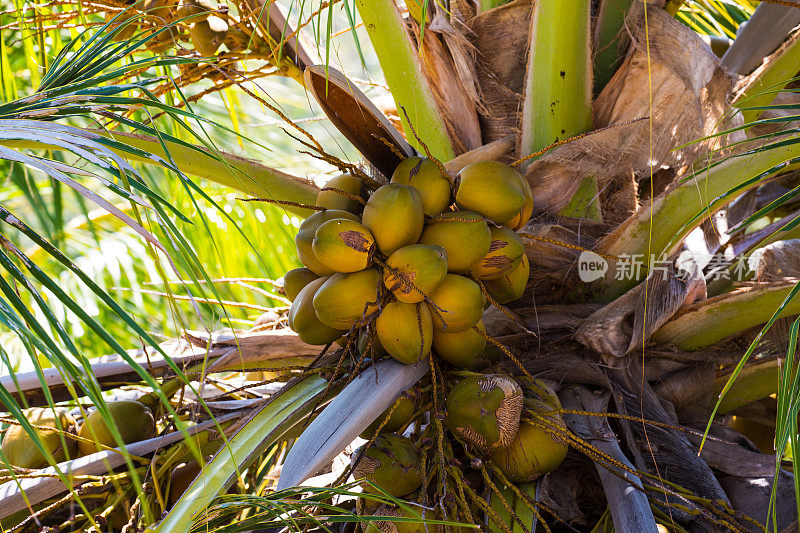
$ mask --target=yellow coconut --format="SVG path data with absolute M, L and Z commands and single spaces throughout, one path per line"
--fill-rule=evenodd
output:
M 509 377 L 501 375 L 479 375 L 465 378 L 453 387 L 446 398 L 446 424 L 451 431 L 472 443 L 484 452 L 509 446 L 517 434 L 523 402 L 522 390 L 518 383 Z
M 380 434 L 369 447 L 361 447 L 353 455 L 355 462 L 352 474 L 355 479 L 364 479 L 379 487 L 393 496 L 398 497 L 405 496 L 418 488 L 422 482 L 422 475 L 419 456 L 415 445 L 410 439 L 392 434 Z M 366 492 L 379 493 L 378 489 L 364 482 L 363 487 Z
M 152 413 L 148 407 L 137 401 L 124 400 L 107 403 L 107 408 L 111 417 L 111 421 L 122 438 L 123 443 L 128 444 L 151 438 L 155 435 L 155 421 Z M 87 455 L 105 449 L 104 447 L 115 448 L 119 446 L 100 410 L 95 410 L 88 414 L 79 431 L 78 436 L 84 438 L 78 444 L 80 455 Z
M 283 276 L 283 292 L 290 301 L 294 301 L 294 300 L 302 289 L 309 283 L 319 278 L 319 276 L 307 268 L 303 267 L 290 270 Z
M 439 357 L 458 368 L 469 369 L 474 365 L 476 359 L 483 351 L 486 345 L 485 332 L 485 325 L 481 319 L 474 327 L 458 332 L 453 332 L 434 330 L 432 348 Z
M 403 247 L 391 254 L 386 262 L 387 268 L 384 269 L 384 284 L 391 291 L 400 302 L 411 303 L 421 302 L 443 281 L 447 273 L 447 255 L 444 249 L 438 246 L 417 244 Z
M 432 160 L 415 156 L 407 158 L 399 164 L 392 175 L 391 182 L 412 186 L 418 191 L 422 200 L 424 212 L 429 216 L 435 216 L 443 212 L 451 203 L 451 183 Z
M 77 442 L 69 436 L 74 435 L 75 423 L 74 419 L 65 408 L 36 407 L 23 411 L 24 416 L 34 429 L 42 446 L 49 452 L 55 462 L 61 462 L 76 455 Z M 9 425 L 3 439 L 1 448 L 6 460 L 12 465 L 27 469 L 39 469 L 49 465 L 47 458 L 42 453 L 29 433 L 20 425 Z M 63 433 L 59 434 L 59 428 Z
M 430 352 L 433 336 L 433 327 L 430 311 L 424 303 L 415 303 L 393 302 L 385 305 L 381 313 L 376 320 L 376 332 L 382 346 L 391 356 L 401 362 L 408 364 L 415 363 Z
M 489 252 L 471 268 L 472 274 L 480 279 L 496 279 L 510 272 L 520 264 L 524 251 L 524 247 L 521 241 L 514 231 L 504 226 L 491 228 L 491 240 Z
M 434 329 L 452 332 L 463 331 L 470 328 L 480 320 L 484 309 L 485 299 L 480 288 L 474 281 L 456 274 L 448 274 L 442 282 L 429 296 Z
M 350 174 L 343 174 L 329 179 L 323 188 L 332 190 L 321 190 L 317 195 L 316 205 L 328 209 L 333 209 L 342 210 L 358 214 L 361 210 L 363 204 L 354 198 L 361 197 L 362 183 L 360 179 Z
M 487 291 L 496 302 L 503 304 L 517 300 L 522 297 L 528 282 L 530 273 L 530 265 L 526 254 L 523 253 L 520 263 L 510 272 L 495 279 L 485 281 L 484 284 Z
M 521 177 L 517 171 L 511 167 L 495 161 L 483 161 L 469 164 L 458 173 L 455 197 L 456 205 L 462 210 L 474 211 L 499 224 L 508 221 L 517 215 L 523 209 L 526 200 Z
M 325 277 L 310 282 L 302 289 L 293 302 L 288 315 L 288 322 L 291 329 L 296 332 L 301 340 L 311 345 L 326 345 L 340 338 L 344 333 L 343 328 L 335 328 L 322 323 L 317 316 L 313 304 L 313 299 L 320 288 L 329 278 Z
M 465 273 L 488 253 L 491 240 L 491 232 L 485 219 L 478 213 L 467 211 L 444 212 L 430 221 L 426 226 L 419 240 L 420 244 L 436 245 L 444 248 L 447 253 L 447 264 L 449 272 L 458 273 Z
M 196 22 L 190 25 L 189 31 L 192 44 L 197 52 L 203 56 L 211 56 L 215 54 L 225 39 L 228 31 L 228 24 L 223 18 L 213 15 L 204 20 Z
M 371 268 L 352 273 L 337 273 L 330 277 L 319 289 L 313 298 L 313 305 L 319 319 L 325 324 L 333 328 L 347 330 L 351 328 L 353 324 L 364 316 L 376 310 L 378 300 L 380 277 L 377 270 Z
M 532 481 L 541 476 L 554 470 L 563 462 L 568 450 L 568 446 L 550 435 L 540 426 L 528 420 L 522 420 L 514 440 L 505 448 L 494 451 L 492 455 L 492 460 L 512 482 L 523 482 Z
M 354 272 L 365 269 L 371 260 L 375 245 L 373 236 L 368 229 L 358 222 L 345 219 L 336 219 L 325 222 L 318 227 L 312 242 L 312 249 L 317 259 L 326 267 L 338 272 Z
M 511 219 L 502 224 L 516 231 L 525 226 L 530 219 L 533 212 L 534 202 L 532 191 L 528 182 L 524 177 L 520 176 L 521 183 L 525 197 L 525 204 L 518 214 Z
M 325 210 L 313 214 L 303 221 L 298 230 L 295 239 L 298 257 L 303 265 L 304 265 L 319 276 L 327 276 L 333 274 L 333 270 L 325 266 L 317 258 L 313 251 L 313 239 L 319 226 L 328 221 L 338 219 L 344 219 L 359 222 L 358 216 L 348 212 L 340 210 Z
M 366 203 L 362 217 L 363 223 L 372 233 L 380 251 L 388 256 L 401 247 L 413 244 L 417 242 L 422 232 L 424 224 L 424 211 L 421 198 L 417 190 L 410 186 L 395 183 L 391 183 L 381 187 L 374 192 Z

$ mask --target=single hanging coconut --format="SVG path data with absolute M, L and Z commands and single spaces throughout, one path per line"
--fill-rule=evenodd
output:
M 354 479 L 365 479 L 395 497 L 402 497 L 419 488 L 422 482 L 422 475 L 419 456 L 415 445 L 410 439 L 392 434 L 382 434 L 377 436 L 372 445 L 365 449 L 364 445 L 353 454 L 354 467 L 352 473 Z M 365 492 L 379 493 L 377 489 L 365 482 L 362 486 Z
M 471 268 L 472 274 L 479 279 L 496 279 L 510 272 L 519 265 L 524 254 L 524 246 L 515 232 L 504 226 L 491 228 L 491 241 L 488 253 Z
M 108 31 L 119 29 L 114 35 L 111 40 L 118 41 L 126 41 L 135 35 L 139 29 L 139 17 L 140 13 L 136 12 L 134 6 L 125 6 L 128 8 L 124 11 L 106 11 L 104 17 L 105 23 L 109 23 Z M 141 7 L 141 1 L 135 5 Z
M 419 240 L 420 244 L 434 245 L 442 247 L 447 252 L 447 267 L 449 272 L 456 273 L 468 273 L 472 266 L 488 254 L 491 241 L 491 232 L 485 219 L 480 214 L 469 211 L 446 212 L 432 219 L 426 226 Z
M 312 242 L 312 249 L 317 259 L 326 267 L 338 272 L 356 272 L 367 267 L 371 260 L 375 245 L 374 238 L 367 228 L 358 222 L 344 219 L 336 219 L 325 222 L 318 227 Z
M 471 369 L 476 359 L 483 351 L 486 345 L 486 340 L 484 336 L 486 331 L 484 323 L 481 319 L 475 326 L 459 332 L 454 332 L 435 330 L 433 334 L 433 342 L 432 347 L 435 353 L 444 360 L 458 368 Z M 475 331 L 476 327 L 480 332 Z
M 440 330 L 451 332 L 463 331 L 470 328 L 480 320 L 484 309 L 485 299 L 479 286 L 473 280 L 454 274 L 447 274 L 445 278 L 434 291 L 429 294 L 429 304 L 434 328 Z
M 526 201 L 522 183 L 523 179 L 519 173 L 511 167 L 495 161 L 483 161 L 469 164 L 459 172 L 456 182 L 455 202 L 459 209 L 477 212 L 496 223 L 500 224 L 511 219 L 520 213 L 524 206 Z
M 380 276 L 377 270 L 372 268 L 352 273 L 337 273 L 330 277 L 319 289 L 313 298 L 313 306 L 320 321 L 330 327 L 345 330 L 349 330 L 355 322 L 376 310 L 379 293 Z
M 444 249 L 438 246 L 416 244 L 403 247 L 391 254 L 386 262 L 388 268 L 384 268 L 384 284 L 400 302 L 411 303 L 422 302 L 444 279 L 447 273 L 447 255 Z
M 177 465 L 172 471 L 170 475 L 170 481 L 168 503 L 170 507 L 175 504 L 189 487 L 195 479 L 200 473 L 202 469 L 196 459 L 191 461 Z
M 410 186 L 394 183 L 390 183 L 379 188 L 371 195 L 364 208 L 362 219 L 365 226 L 372 232 L 381 253 L 388 256 L 401 247 L 417 243 L 422 232 L 424 224 L 424 211 L 421 198 L 417 190 Z
M 331 220 L 340 219 L 352 220 L 358 223 L 359 219 L 358 216 L 346 211 L 332 209 L 314 213 L 302 222 L 298 230 L 295 239 L 298 257 L 302 264 L 319 276 L 327 276 L 333 274 L 333 270 L 325 266 L 317 259 L 316 255 L 313 251 L 313 239 L 318 228 L 324 223 Z
M 137 401 L 122 400 L 108 403 L 107 408 L 112 420 L 124 443 L 128 444 L 151 438 L 155 435 L 155 421 L 152 413 L 148 407 Z M 99 409 L 88 414 L 77 434 L 84 439 L 77 444 L 81 455 L 87 455 L 105 449 L 104 447 L 115 448 L 119 446 Z
M 320 277 L 306 267 L 289 270 L 283 277 L 283 292 L 290 301 L 294 301 L 301 290 L 309 283 L 319 278 Z
M 74 419 L 64 407 L 37 407 L 24 410 L 23 414 L 29 423 L 34 426 L 35 431 L 41 444 L 50 454 L 56 463 L 64 461 L 75 456 L 77 442 L 69 436 L 73 435 L 76 423 Z M 27 469 L 38 469 L 46 467 L 50 464 L 37 445 L 35 441 L 21 425 L 10 425 L 3 437 L 1 449 L 6 459 L 11 465 Z M 64 432 L 63 437 L 58 431 L 58 427 Z
M 513 440 L 518 430 L 523 402 L 522 389 L 516 381 L 503 375 L 484 375 L 469 377 L 462 380 L 451 390 L 446 399 L 446 408 L 447 412 L 446 423 L 450 430 L 472 443 L 484 452 L 509 446 Z
M 421 388 L 417 385 L 403 392 L 402 392 L 393 405 L 383 413 L 361 433 L 360 437 L 369 440 L 377 432 L 380 425 L 390 416 L 381 429 L 381 433 L 394 433 L 398 431 L 408 424 L 414 414 L 420 409 L 422 401 Z M 391 416 L 387 415 L 391 410 Z
M 433 336 L 433 328 L 431 315 L 427 306 L 422 303 L 413 304 L 401 302 L 393 302 L 385 305 L 375 322 L 376 332 L 382 346 L 392 357 L 401 362 L 408 364 L 414 364 L 430 352 Z
M 530 265 L 526 254 L 523 253 L 520 263 L 510 272 L 495 279 L 485 281 L 484 284 L 487 291 L 497 303 L 504 304 L 517 300 L 522 297 L 528 282 L 530 274 Z
M 212 15 L 204 20 L 196 22 L 190 25 L 189 31 L 192 44 L 197 52 L 203 56 L 211 56 L 215 54 L 220 46 L 224 41 L 228 31 L 228 24 L 224 18 Z
M 288 314 L 288 322 L 291 329 L 296 332 L 301 340 L 311 345 L 326 345 L 342 337 L 346 333 L 342 329 L 329 326 L 320 321 L 313 306 L 313 299 L 320 288 L 329 278 L 325 277 L 310 282 L 303 288 L 294 300 Z
M 361 197 L 362 183 L 360 179 L 350 174 L 343 174 L 330 179 L 323 188 L 328 188 L 337 189 L 344 192 L 344 194 L 335 190 L 321 190 L 317 195 L 316 205 L 328 209 L 333 209 L 342 210 L 358 214 L 362 208 L 362 203 L 348 196 Z
M 443 175 L 440 169 L 431 159 L 413 156 L 403 160 L 395 170 L 391 178 L 391 183 L 395 183 L 412 186 L 418 191 L 422 200 L 424 213 L 429 216 L 435 216 L 443 212 L 451 203 L 451 184 L 447 177 Z

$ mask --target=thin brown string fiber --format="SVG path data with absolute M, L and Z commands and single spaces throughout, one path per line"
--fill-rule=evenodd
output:
M 415 130 L 405 107 L 399 106 L 405 116 L 408 125 L 414 137 L 423 149 L 427 158 L 431 160 L 437 167 L 445 178 L 449 181 L 451 188 L 455 185 L 454 181 L 442 163 L 442 162 L 433 156 L 425 142 L 418 136 Z

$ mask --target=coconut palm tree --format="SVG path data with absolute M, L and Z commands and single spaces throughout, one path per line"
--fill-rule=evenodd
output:
M 3 384 L 3 404 L 30 436 L 38 435 L 19 406 L 90 400 L 109 422 L 113 417 L 101 393 L 124 381 L 145 384 L 150 392 L 138 399 L 152 410 L 162 435 L 129 444 L 122 455 L 106 450 L 67 462 L 45 452 L 51 470 L 39 475 L 12 469 L 1 487 L 9 514 L 36 524 L 69 504 L 81 508 L 65 525 L 108 523 L 123 502 L 134 502 L 122 521 L 168 532 L 207 528 L 248 531 L 271 527 L 314 528 L 358 521 L 383 529 L 471 524 L 502 532 L 560 529 L 642 531 L 796 530 L 800 496 L 786 455 L 797 446 L 798 376 L 794 365 L 800 319 L 796 164 L 800 155 L 795 119 L 799 9 L 786 2 L 655 1 L 607 0 L 415 3 L 363 0 L 341 5 L 355 35 L 359 16 L 395 103 L 382 111 L 330 64 L 331 50 L 304 46 L 298 30 L 333 18 L 332 4 L 287 20 L 276 4 L 248 0 L 225 8 L 192 2 L 121 5 L 90 1 L 88 14 L 110 14 L 103 32 L 58 56 L 34 95 L 5 104 L 2 157 L 36 167 L 114 213 L 155 248 L 190 255 L 191 250 L 166 221 L 170 204 L 145 185 L 127 161 L 161 165 L 181 176 L 213 180 L 303 217 L 315 210 L 319 189 L 304 179 L 217 150 L 201 136 L 188 142 L 135 117 L 132 106 L 144 106 L 177 120 L 204 121 L 187 98 L 170 107 L 158 100 L 206 77 L 214 84 L 202 96 L 266 75 L 286 75 L 308 93 L 365 160 L 361 166 L 346 161 L 258 94 L 247 93 L 279 113 L 307 153 L 359 178 L 368 196 L 385 184 L 404 158 L 426 155 L 452 178 L 476 161 L 499 161 L 520 170 L 532 193 L 534 216 L 517 232 L 531 266 L 523 296 L 504 305 L 495 302 L 483 314 L 488 347 L 476 367 L 464 372 L 431 355 L 412 365 L 354 347 L 354 330 L 343 346 L 311 347 L 282 326 L 281 310 L 252 332 L 187 333 L 183 340 L 159 345 L 122 309 L 116 314 L 161 357 L 148 365 L 106 340 L 126 363 L 116 367 L 76 367 L 9 286 L 5 291 L 4 324 L 63 370 L 62 375 L 18 375 Z M 524 408 L 548 437 L 536 453 L 570 447 L 550 473 L 513 482 L 490 454 L 443 423 L 455 409 L 445 399 L 458 382 L 485 374 L 550 388 L 559 394 L 527 399 Z M 403 425 L 419 450 L 421 491 L 394 495 L 389 478 L 356 497 L 346 478 L 365 459 L 348 448 L 360 434 L 372 444 L 394 411 L 415 386 L 421 399 Z M 168 230 L 157 239 L 140 223 L 71 178 L 83 169 L 36 153 L 43 148 L 69 151 L 126 184 L 104 183 L 107 190 L 156 213 Z M 4 269 L 21 284 L 33 279 L 53 291 L 59 290 L 9 241 Z M 223 385 L 211 376 L 230 370 L 272 371 L 256 391 Z M 57 119 L 91 113 L 134 128 L 137 134 L 68 125 Z M 176 44 L 178 54 L 109 70 L 118 58 L 141 44 L 160 53 Z M 198 462 L 185 491 L 168 498 L 174 465 Z M 127 81 L 140 71 L 180 65 L 180 80 Z M 2 218 L 58 259 L 61 253 L 7 211 Z M 60 23 L 84 15 L 66 4 L 51 17 Z M 552 402 L 545 416 L 529 401 Z M 243 62 L 263 61 L 250 78 Z M 113 482 L 81 477 L 103 475 L 114 468 Z M 220 496 L 236 484 L 248 494 Z M 370 59 L 362 33 L 357 52 Z M 95 485 L 104 498 L 86 498 Z M 145 37 L 124 34 L 137 26 Z M 207 394 L 210 383 L 224 392 Z M 121 432 L 109 444 L 124 444 Z

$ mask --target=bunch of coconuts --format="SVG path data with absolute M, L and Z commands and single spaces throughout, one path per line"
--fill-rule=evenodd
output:
M 432 352 L 453 366 L 469 369 L 485 348 L 487 336 L 481 318 L 487 301 L 485 294 L 499 304 L 521 298 L 529 277 L 529 264 L 521 241 L 515 232 L 530 219 L 534 204 L 529 185 L 514 168 L 494 161 L 475 162 L 463 168 L 452 181 L 436 161 L 410 156 L 395 169 L 390 182 L 367 195 L 360 179 L 347 174 L 332 178 L 318 195 L 317 207 L 325 208 L 305 219 L 296 236 L 297 255 L 304 266 L 286 273 L 282 290 L 292 302 L 288 323 L 303 341 L 316 345 L 357 340 L 360 351 L 368 350 L 374 356 L 384 352 L 402 363 L 413 364 Z
M 498 468 L 509 482 L 529 482 L 557 468 L 565 458 L 568 447 L 562 436 L 566 428 L 559 412 L 561 403 L 551 388 L 542 381 L 528 377 L 516 380 L 504 375 L 461 373 L 465 375 L 454 383 L 446 398 L 445 425 L 450 433 L 472 450 L 473 456 L 487 458 Z M 417 387 L 402 394 L 391 408 L 363 433 L 361 437 L 373 440 L 357 450 L 352 457 L 354 478 L 362 481 L 364 492 L 378 494 L 384 491 L 397 498 L 424 503 L 435 508 L 420 490 L 427 473 L 422 471 L 420 445 L 427 446 L 428 457 L 436 453 L 430 438 L 425 445 L 424 439 L 413 432 L 403 432 L 420 414 L 419 409 L 423 401 Z M 365 532 L 374 533 L 423 533 L 435 529 L 428 523 L 382 520 L 363 523 Z M 413 518 L 407 510 L 363 497 L 358 500 L 357 511 L 362 515 Z M 425 520 L 443 520 L 435 510 L 412 507 Z M 459 458 L 461 464 L 469 463 L 469 458 Z M 458 521 L 458 517 L 450 516 L 445 520 Z M 380 426 L 381 434 L 374 435 Z M 481 516 L 477 509 L 473 516 Z
M 188 37 L 196 51 L 201 55 L 208 56 L 214 55 L 223 43 L 232 51 L 242 48 L 247 41 L 240 30 L 231 27 L 227 5 L 218 3 L 214 0 L 137 0 L 123 3 L 119 6 L 129 8 L 120 15 L 120 11 L 107 11 L 104 18 L 107 23 L 113 20 L 112 29 L 124 22 L 130 22 L 114 36 L 114 40 L 120 41 L 129 39 L 139 31 L 143 13 L 145 21 L 153 23 L 158 29 L 171 23 L 180 22 L 188 26 Z M 169 30 L 154 37 L 145 43 L 146 47 L 154 53 L 162 53 L 172 47 L 178 39 L 186 40 L 186 35 L 181 26 L 172 26 Z
M 119 446 L 99 409 L 94 410 L 87 415 L 80 425 L 71 414 L 69 410 L 63 407 L 37 407 L 25 410 L 23 414 L 36 433 L 39 441 L 56 463 Z M 139 402 L 128 400 L 107 402 L 107 409 L 124 443 L 128 444 L 151 438 L 155 435 L 156 425 L 151 409 Z M 12 425 L 7 428 L 0 447 L 4 458 L 11 466 L 24 469 L 38 469 L 46 467 L 50 464 L 32 436 L 20 425 Z

